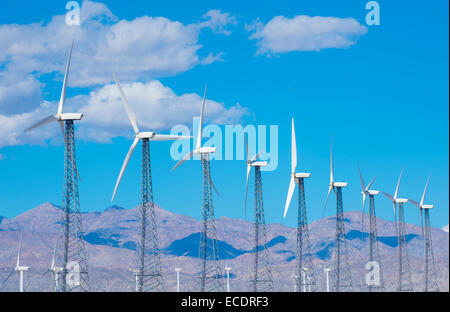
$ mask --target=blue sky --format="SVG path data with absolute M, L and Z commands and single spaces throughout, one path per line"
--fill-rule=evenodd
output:
M 183 116 L 169 116 L 158 110 L 166 123 L 156 124 L 150 108 L 135 95 L 137 111 L 142 130 L 152 130 L 151 125 L 167 134 L 172 123 L 183 121 L 191 125 L 193 115 L 198 115 L 199 100 L 207 82 L 211 110 L 206 123 L 217 121 L 225 114 L 237 123 L 279 125 L 279 162 L 277 170 L 263 173 L 264 201 L 267 221 L 295 226 L 297 217 L 294 201 L 285 220 L 282 216 L 289 180 L 290 162 L 290 118 L 295 117 L 299 162 L 298 170 L 311 172 L 312 176 L 306 183 L 309 221 L 321 219 L 329 175 L 330 140 L 333 135 L 336 180 L 350 182 L 344 193 L 344 210 L 361 210 L 361 197 L 357 166 L 359 162 L 366 182 L 376 174 L 374 188 L 393 193 L 401 167 L 405 166 L 404 178 L 400 187 L 400 196 L 416 199 L 420 197 L 428 175 L 432 174 L 426 203 L 435 204 L 431 225 L 438 227 L 448 224 L 449 182 L 448 2 L 430 3 L 422 1 L 397 2 L 379 1 L 381 26 L 365 25 L 365 1 L 315 1 L 268 1 L 248 2 L 226 1 L 166 2 L 132 1 L 105 1 L 92 19 L 100 21 L 85 29 L 82 38 L 63 27 L 50 33 L 52 17 L 65 15 L 65 1 L 27 2 L 3 1 L 0 18 L 0 55 L 0 86 L 0 128 L 0 201 L 0 216 L 13 217 L 46 201 L 61 204 L 64 150 L 57 126 L 50 125 L 34 135 L 23 136 L 19 130 L 27 127 L 31 118 L 43 117 L 59 98 L 64 64 L 72 38 L 76 37 L 68 94 L 68 109 L 86 108 L 85 122 L 76 127 L 81 139 L 77 143 L 78 168 L 82 179 L 80 185 L 81 207 L 83 211 L 102 210 L 110 205 L 110 199 L 119 170 L 131 142 L 132 130 L 119 104 L 117 113 L 125 119 L 105 125 L 110 115 L 104 113 L 102 124 L 89 121 L 95 119 L 95 112 L 106 112 L 109 106 L 95 106 L 112 81 L 108 66 L 114 67 L 125 89 L 144 85 L 148 92 L 170 89 L 177 97 Z M 278 15 L 288 22 L 301 15 L 343 19 L 351 18 L 368 32 L 353 35 L 337 29 L 337 35 L 349 36 L 352 44 L 309 51 L 295 47 L 288 52 L 257 53 L 260 40 L 249 38 L 257 31 L 248 29 L 257 22 L 264 27 Z M 154 193 L 156 203 L 165 209 L 199 218 L 201 206 L 200 162 L 190 161 L 171 173 L 170 168 L 176 163 L 169 156 L 170 143 L 151 143 Z M 169 22 L 179 22 L 173 41 L 152 42 L 152 33 L 135 49 L 127 49 L 118 56 L 95 46 L 95 51 L 105 51 L 115 61 L 99 63 L 89 55 L 96 42 L 104 40 L 105 28 L 117 24 L 134 27 L 133 33 L 148 32 L 147 24 L 155 20 L 143 20 L 143 26 L 134 21 L 145 16 L 166 18 Z M 212 161 L 213 178 L 222 196 L 215 198 L 216 215 L 243 218 L 245 182 L 245 163 L 241 161 Z M 118 191 L 114 204 L 130 208 L 140 203 L 140 144 L 132 158 Z M 376 202 L 378 216 L 393 220 L 391 203 L 380 196 Z M 419 223 L 418 210 L 409 204 L 406 213 L 407 222 Z M 204 15 L 211 10 L 219 10 L 224 18 L 212 23 L 213 18 Z M 33 45 L 24 52 L 16 42 L 28 37 Z M 332 197 L 325 215 L 334 215 L 335 201 Z M 40 38 L 52 47 L 37 53 Z M 93 139 L 96 129 L 101 129 L 101 140 Z M 155 65 L 148 65 L 148 55 L 156 58 Z M 89 75 L 83 76 L 83 64 L 88 64 Z M 272 35 L 278 39 L 286 35 L 280 30 Z

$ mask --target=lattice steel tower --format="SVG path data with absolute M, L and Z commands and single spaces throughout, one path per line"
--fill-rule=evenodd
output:
M 141 188 L 141 203 L 139 207 L 139 236 L 136 248 L 136 267 L 134 271 L 135 277 L 135 288 L 138 292 L 161 291 L 165 289 L 160 258 L 158 243 L 157 222 L 155 214 L 155 208 L 153 195 L 150 152 L 150 141 L 165 141 L 183 139 L 188 139 L 188 136 L 168 135 L 151 132 L 140 132 L 137 124 L 137 120 L 113 71 L 112 74 L 120 94 L 122 101 L 135 134 L 134 140 L 126 156 L 120 171 L 111 200 L 113 201 L 120 182 L 133 152 L 140 140 L 142 140 Z
M 73 120 L 65 120 L 65 138 L 66 142 L 65 155 L 63 206 L 63 218 L 61 223 L 63 231 L 62 245 L 62 249 L 63 262 L 61 274 L 61 292 L 74 291 L 88 291 L 90 287 L 86 255 L 84 244 L 82 225 L 82 219 L 80 211 L 80 207 L 78 183 L 78 178 L 76 168 L 74 125 Z
M 383 193 L 386 197 L 392 201 L 394 210 L 394 215 L 396 232 L 398 244 L 398 276 L 397 291 L 402 292 L 410 292 L 414 290 L 413 287 L 411 274 L 408 256 L 407 245 L 405 233 L 405 229 L 404 206 L 408 201 L 408 199 L 402 198 L 398 198 L 398 192 L 400 183 L 404 169 L 404 167 L 400 174 L 395 192 L 393 196 L 390 195 L 384 192 Z
M 377 234 L 377 229 L 375 207 L 375 196 L 379 195 L 380 191 L 370 189 L 375 179 L 375 176 L 366 187 L 365 186 L 360 169 L 358 168 L 361 183 L 363 199 L 362 212 L 361 232 L 364 240 L 364 230 L 365 204 L 367 196 L 369 196 L 369 245 L 368 262 L 371 266 L 377 276 L 373 275 L 373 280 L 367 281 L 366 279 L 366 285 L 368 288 L 369 292 L 384 292 L 385 290 L 383 275 L 381 258 L 379 250 Z
M 405 229 L 404 206 L 404 202 L 398 202 L 398 265 L 398 272 L 399 276 L 398 287 L 398 291 L 403 292 L 409 292 L 413 291 L 413 287 L 410 267 L 407 246 Z
M 253 162 L 252 164 L 255 169 L 255 192 L 254 197 L 255 203 L 254 218 L 255 216 L 254 231 L 254 246 L 252 251 L 253 255 L 253 271 L 252 284 L 254 292 L 269 292 L 274 290 L 271 268 L 271 263 L 267 247 L 267 237 L 266 232 L 263 199 L 263 195 L 260 166 L 265 165 L 261 162 Z
M 291 176 L 284 213 L 285 218 L 292 198 L 292 196 L 296 185 L 298 185 L 298 215 L 297 238 L 296 261 L 296 268 L 294 274 L 295 290 L 299 292 L 309 292 L 316 291 L 317 286 L 312 260 L 311 248 L 309 238 L 309 231 L 307 219 L 306 203 L 305 196 L 304 179 L 310 177 L 310 173 L 297 173 L 295 172 L 297 164 L 297 151 L 295 134 L 294 119 L 292 118 L 291 158 Z
M 219 262 L 219 255 L 217 243 L 217 237 L 215 225 L 215 220 L 213 203 L 212 188 L 218 194 L 217 190 L 212 182 L 210 166 L 210 154 L 216 152 L 216 147 L 203 147 L 201 144 L 203 117 L 207 88 L 206 86 L 202 104 L 200 119 L 196 141 L 195 145 L 195 149 L 187 154 L 174 166 L 172 171 L 195 154 L 200 156 L 203 170 L 202 179 L 202 226 L 200 238 L 199 253 L 201 261 L 201 266 L 199 280 L 199 289 L 203 292 L 211 292 L 224 291 L 224 286 L 221 266 Z
M 224 291 L 224 287 L 221 267 L 219 261 L 219 256 L 217 242 L 217 237 L 215 225 L 215 220 L 213 203 L 211 175 L 209 154 L 207 153 L 201 154 L 201 159 L 203 170 L 202 181 L 203 179 L 202 204 L 202 229 L 200 237 L 200 245 L 199 252 L 201 261 L 200 282 L 200 291 L 205 292 Z
M 435 263 L 433 250 L 432 245 L 432 240 L 430 220 L 429 211 L 435 207 L 432 205 L 425 205 L 424 202 L 430 177 L 428 177 L 422 197 L 419 203 L 413 200 L 409 199 L 410 203 L 411 202 L 419 208 L 421 221 L 422 225 L 422 232 L 424 240 L 424 292 L 433 291 L 439 291 L 437 280 L 437 273 Z
M 61 95 L 56 114 L 44 118 L 25 130 L 26 131 L 45 125 L 52 122 L 58 122 L 63 134 L 65 143 L 64 180 L 63 200 L 62 204 L 63 208 L 63 213 L 61 222 L 62 228 L 62 240 L 61 248 L 58 253 L 58 259 L 62 258 L 61 277 L 61 291 L 88 291 L 90 287 L 87 265 L 86 254 L 84 246 L 82 223 L 82 219 L 80 211 L 80 205 L 78 183 L 78 173 L 76 165 L 74 125 L 74 120 L 82 120 L 83 114 L 77 113 L 63 113 L 65 101 L 69 70 L 72 52 L 74 44 L 72 43 L 66 66 Z
M 330 177 L 329 188 L 327 197 L 324 208 L 325 208 L 332 190 L 335 192 L 337 201 L 336 202 L 336 222 L 335 239 L 334 262 L 334 267 L 333 271 L 334 279 L 334 292 L 349 292 L 353 291 L 352 279 L 351 275 L 349 262 L 348 260 L 347 247 L 345 233 L 345 226 L 342 193 L 342 188 L 347 187 L 348 183 L 344 182 L 334 182 L 333 157 L 333 144 L 331 144 L 331 154 Z

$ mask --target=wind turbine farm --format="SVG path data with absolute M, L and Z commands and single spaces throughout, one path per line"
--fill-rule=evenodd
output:
M 135 292 L 161 300 L 168 292 L 175 296 L 165 309 L 185 298 L 189 307 L 200 307 L 196 300 L 214 305 L 212 298 L 232 298 L 231 304 L 242 309 L 261 306 L 259 300 L 269 297 L 271 310 L 279 303 L 270 299 L 278 295 L 299 299 L 337 293 L 449 292 L 448 65 L 448 36 L 443 40 L 435 29 L 448 33 L 448 3 L 436 5 L 412 3 L 408 7 L 377 2 L 337 4 L 331 0 L 303 3 L 259 3 L 257 10 L 248 3 L 229 3 L 226 10 L 220 3 L 150 3 L 139 0 L 131 4 L 84 0 L 68 2 L 66 6 L 42 4 L 34 10 L 11 2 L 0 18 L 0 221 L 0 292 Z M 425 21 L 420 27 L 405 15 Z

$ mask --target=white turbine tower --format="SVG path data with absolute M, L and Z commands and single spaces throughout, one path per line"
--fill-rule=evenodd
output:
M 227 289 L 226 287 L 227 292 L 230 292 L 230 283 L 229 281 L 230 277 L 230 273 L 231 267 L 228 266 L 228 262 L 226 260 L 226 264 L 225 267 L 227 283 L 226 282 Z
M 436 273 L 437 273 L 435 263 L 433 250 L 432 245 L 432 240 L 430 218 L 429 214 L 430 210 L 434 208 L 434 205 L 430 205 L 424 204 L 426 194 L 428 185 L 431 176 L 429 176 L 426 183 L 424 191 L 421 198 L 420 203 L 410 199 L 408 200 L 419 208 L 422 228 L 422 232 L 424 239 L 424 292 L 433 291 L 439 291 Z
M 402 292 L 409 292 L 413 291 L 412 277 L 411 274 L 408 256 L 406 237 L 405 228 L 404 205 L 409 201 L 405 198 L 398 198 L 398 194 L 400 182 L 403 174 L 404 168 L 403 168 L 400 174 L 394 195 L 392 197 L 389 193 L 382 192 L 393 204 L 395 222 L 394 220 L 395 227 L 398 243 L 398 284 L 397 291 Z
M 324 270 L 326 277 L 326 292 L 330 292 L 329 274 L 329 272 L 332 270 L 329 268 L 324 268 Z
M 19 275 L 19 292 L 24 292 L 24 272 L 28 271 L 30 267 L 26 266 L 20 265 L 20 258 L 22 245 L 22 241 L 23 233 L 21 233 L 18 250 L 17 256 L 16 265 L 14 269 L 9 276 L 5 279 L 3 283 L 7 283 L 6 282 L 14 273 L 18 273 Z
M 180 292 L 180 271 L 183 269 L 179 268 L 175 268 L 176 276 L 176 292 Z

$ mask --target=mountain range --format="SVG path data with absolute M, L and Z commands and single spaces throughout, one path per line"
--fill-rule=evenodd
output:
M 101 211 L 82 213 L 85 245 L 87 253 L 91 287 L 92 291 L 134 291 L 134 268 L 138 221 L 138 208 L 126 209 L 117 206 L 113 206 Z M 13 269 L 15 265 L 20 233 L 24 233 L 21 259 L 21 264 L 30 266 L 30 270 L 26 272 L 25 287 L 27 291 L 52 291 L 52 282 L 50 274 L 42 275 L 49 269 L 55 242 L 60 230 L 61 209 L 56 205 L 45 203 L 11 219 L 0 216 L 0 291 L 18 291 L 18 277 L 15 273 L 3 286 L 1 283 Z M 196 275 L 199 271 L 199 239 L 201 222 L 189 216 L 173 213 L 156 206 L 156 216 L 158 224 L 158 236 L 165 283 L 167 291 L 175 291 L 175 267 L 182 268 L 180 282 L 182 291 L 198 291 Z M 222 267 L 227 263 L 232 268 L 230 286 L 232 291 L 249 291 L 252 266 L 252 247 L 253 227 L 251 222 L 245 220 L 222 217 L 216 220 L 219 254 Z M 276 291 L 292 291 L 293 287 L 292 276 L 295 265 L 296 228 L 274 223 L 267 225 L 267 246 L 272 262 L 272 273 Z M 345 223 L 348 253 L 354 287 L 355 291 L 364 291 L 365 265 L 368 252 L 368 233 L 361 231 L 361 212 L 353 211 L 345 213 Z M 323 268 L 333 266 L 335 217 L 331 216 L 314 222 L 309 225 L 314 267 L 319 291 L 324 291 L 324 277 Z M 379 248 L 382 258 L 382 269 L 387 291 L 395 291 L 397 273 L 396 250 L 397 244 L 394 224 L 389 221 L 377 218 Z M 406 237 L 414 287 L 416 291 L 423 291 L 423 239 L 420 226 L 406 224 Z M 449 291 L 449 233 L 434 227 L 432 233 L 438 283 L 441 291 Z

